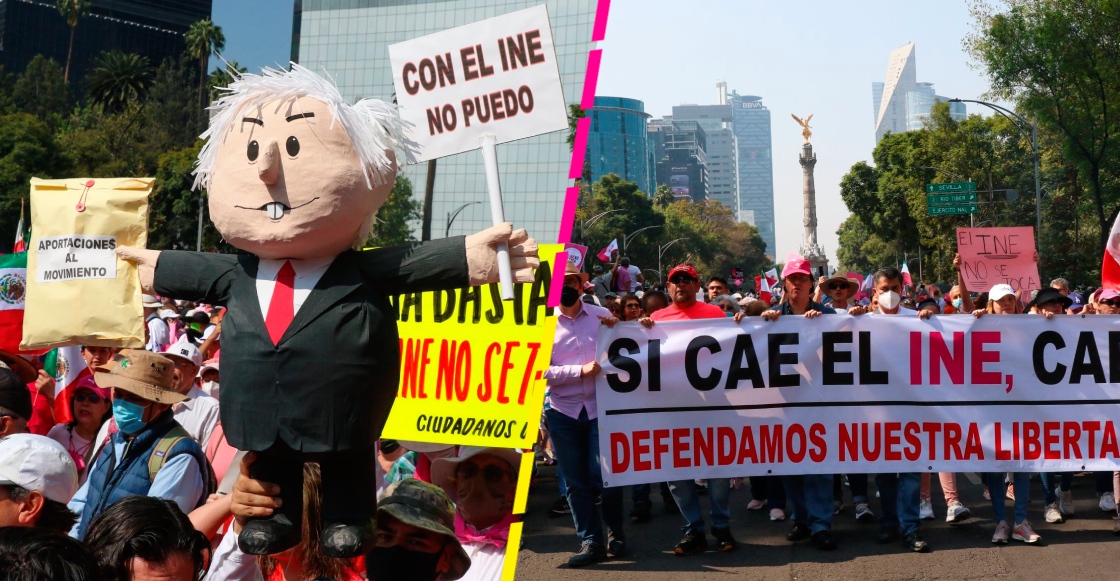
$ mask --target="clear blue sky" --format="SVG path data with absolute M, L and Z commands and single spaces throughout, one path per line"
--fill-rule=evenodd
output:
M 258 72 L 265 66 L 286 66 L 290 60 L 291 50 L 291 38 L 294 0 L 214 0 L 212 8 L 212 20 L 221 27 L 226 40 L 225 48 L 221 55 L 228 61 L 236 61 L 251 72 Z M 210 65 L 212 71 L 222 65 L 221 60 L 211 58 Z
M 783 262 L 788 252 L 796 251 L 802 239 L 802 171 L 798 161 L 802 130 L 789 116 L 814 114 L 812 140 L 817 157 L 816 174 L 819 237 L 834 265 L 838 226 L 849 214 L 839 195 L 839 180 L 856 161 L 869 160 L 874 141 L 871 82 L 884 80 L 890 51 L 914 40 L 918 82 L 932 82 L 939 95 L 976 99 L 989 88 L 980 71 L 971 69 L 961 41 L 973 26 L 964 0 L 949 0 L 939 3 L 884 0 L 779 2 L 767 0 L 691 0 L 687 3 L 665 0 L 612 0 L 597 94 L 641 99 L 654 118 L 670 114 L 673 104 L 714 104 L 716 82 L 722 80 L 741 94 L 760 95 L 771 113 L 775 186 L 777 259 Z M 978 106 L 969 105 L 969 113 L 989 114 Z

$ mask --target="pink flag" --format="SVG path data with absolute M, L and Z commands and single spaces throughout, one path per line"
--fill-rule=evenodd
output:
M 613 262 L 612 254 L 618 251 L 618 244 L 617 239 L 613 239 L 609 245 L 600 252 L 597 256 L 601 261 L 606 262 Z

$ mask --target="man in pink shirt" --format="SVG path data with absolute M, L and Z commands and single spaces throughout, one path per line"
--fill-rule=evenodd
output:
M 617 321 L 607 309 L 583 302 L 579 299 L 589 275 L 578 271 L 569 261 L 565 277 L 550 366 L 545 375 L 549 388 L 551 408 L 546 411 L 546 420 L 557 458 L 558 471 L 567 484 L 567 495 L 576 531 L 582 542 L 581 550 L 568 560 L 569 567 L 580 567 L 604 561 L 608 554 L 621 557 L 626 551 L 623 529 L 623 488 L 603 488 L 599 458 L 599 437 L 595 391 L 595 377 L 601 370 L 595 359 L 599 324 L 613 324 Z M 601 490 L 602 518 L 595 502 L 596 493 Z M 605 543 L 603 527 L 604 520 L 607 528 Z
M 639 320 L 644 326 L 651 327 L 655 322 L 700 319 L 723 319 L 727 316 L 720 307 L 696 300 L 701 288 L 700 278 L 694 267 L 685 263 L 672 268 L 667 278 L 669 294 L 673 302 L 667 308 L 656 311 L 650 317 Z M 670 489 L 686 521 L 683 531 L 685 535 L 673 550 L 678 555 L 689 555 L 707 550 L 708 544 L 705 534 L 705 524 L 699 503 L 696 483 L 692 479 L 670 482 Z M 729 528 L 730 512 L 728 504 L 730 485 L 730 478 L 708 479 L 708 484 L 712 533 L 717 542 L 716 549 L 721 552 L 735 550 L 735 543 Z

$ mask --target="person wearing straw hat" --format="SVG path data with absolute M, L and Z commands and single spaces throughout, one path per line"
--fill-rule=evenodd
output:
M 432 483 L 441 487 L 456 505 L 455 534 L 471 560 L 471 566 L 463 581 L 484 581 L 500 578 L 506 554 L 510 525 L 519 519 L 512 513 L 517 486 L 517 477 L 522 454 L 514 449 L 490 447 L 462 446 L 457 457 L 433 459 L 431 470 Z
M 110 435 L 110 443 L 103 448 L 91 465 L 87 479 L 68 505 L 81 518 L 70 534 L 81 541 L 91 520 L 118 500 L 129 496 L 144 495 L 173 501 L 186 513 L 204 503 L 212 479 L 209 466 L 199 444 L 175 421 L 171 406 L 189 398 L 172 389 L 175 364 L 164 356 L 140 350 L 124 349 L 112 362 L 94 369 L 94 379 L 98 386 L 112 389 L 114 422 L 118 430 Z
M 548 384 L 550 407 L 546 412 L 546 422 L 557 454 L 558 470 L 566 485 L 567 498 L 576 532 L 581 541 L 581 550 L 568 559 L 568 567 L 580 567 L 604 561 L 608 555 L 621 556 L 627 551 L 623 529 L 623 489 L 619 487 L 603 488 L 599 461 L 599 436 L 597 408 L 595 394 L 595 377 L 601 370 L 595 359 L 598 330 L 601 323 L 612 325 L 617 321 L 607 309 L 584 303 L 578 298 L 588 276 L 569 262 L 565 273 L 550 365 L 544 376 Z M 601 515 L 595 499 L 597 490 L 601 490 Z
M 853 298 L 861 286 L 858 280 L 837 274 L 830 278 L 820 277 L 817 289 L 812 300 L 820 303 L 825 295 L 831 299 L 829 305 L 838 312 L 845 311 L 856 307 Z
M 170 343 L 170 335 L 168 325 L 160 316 L 159 311 L 163 306 L 157 295 L 145 294 L 142 301 L 143 311 L 148 332 L 148 339 L 144 349 L 154 352 L 163 352 Z

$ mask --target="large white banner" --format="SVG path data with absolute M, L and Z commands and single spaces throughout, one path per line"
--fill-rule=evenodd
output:
M 600 330 L 597 357 L 603 369 L 596 381 L 603 480 L 607 486 L 699 478 L 828 473 L 1039 471 L 1114 470 L 1120 468 L 1120 451 L 1114 422 L 1120 415 L 1120 316 L 1059 316 L 1050 321 L 1041 316 L 934 316 L 930 320 L 886 315 L 826 315 L 815 319 L 787 316 L 770 323 L 754 316 L 737 324 L 727 319 L 658 323 L 650 330 L 628 322 Z
M 537 6 L 388 46 L 401 118 L 406 122 L 406 136 L 419 145 L 418 162 L 480 148 L 479 139 L 485 133 L 495 134 L 498 144 L 568 128 L 567 113 L 546 5 Z

